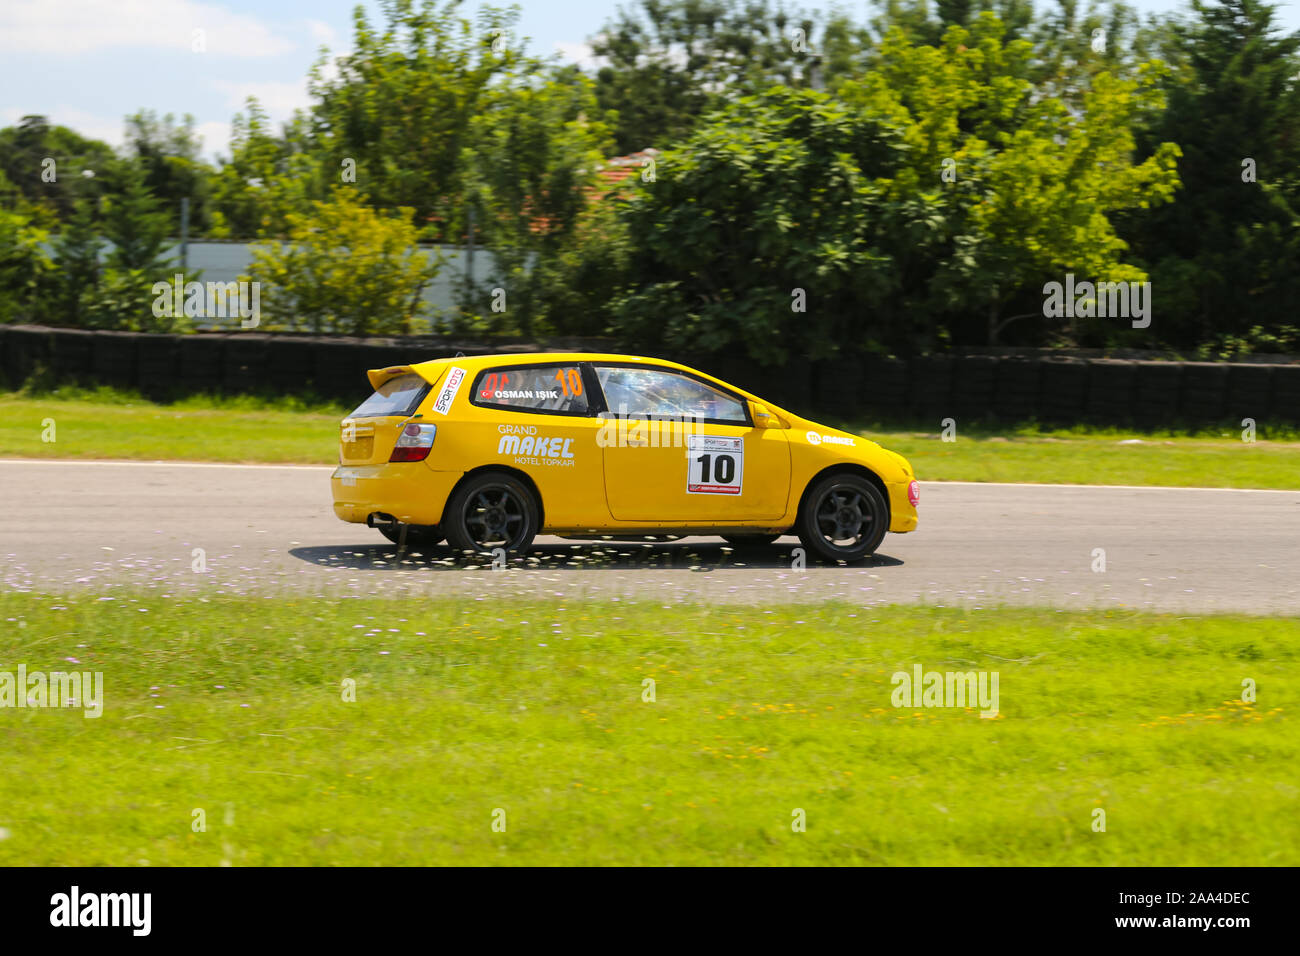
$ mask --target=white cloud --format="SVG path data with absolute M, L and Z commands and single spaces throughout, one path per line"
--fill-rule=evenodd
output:
M 309 19 L 306 21 L 309 34 L 313 42 L 317 46 L 323 45 L 333 48 L 336 44 L 337 35 L 335 31 L 329 24 L 319 20 Z
M 292 51 L 295 44 L 273 34 L 268 26 L 252 16 L 234 13 L 224 7 L 187 0 L 6 0 L 0 7 L 0 52 L 77 55 L 96 50 L 119 48 L 145 48 L 193 51 L 194 31 L 202 30 L 207 54 L 243 57 L 269 57 Z
M 212 121 L 197 124 L 196 131 L 202 142 L 201 152 L 203 156 L 212 157 L 219 153 L 229 156 L 230 152 L 231 123 L 227 121 Z
M 576 64 L 585 69 L 598 69 L 608 64 L 607 58 L 595 56 L 589 44 L 580 42 L 557 42 L 553 45 L 555 50 L 564 60 Z
M 306 108 L 312 103 L 307 90 L 307 80 L 303 79 L 295 82 L 257 81 L 234 82 L 226 80 L 214 80 L 212 86 L 227 95 L 226 105 L 233 109 L 242 111 L 248 96 L 255 96 L 272 121 L 278 122 L 290 120 L 295 109 Z
M 125 141 L 125 118 L 99 115 L 65 105 L 61 105 L 47 109 L 30 109 L 6 108 L 0 109 L 0 127 L 15 125 L 26 115 L 44 115 L 51 124 L 65 126 L 86 137 L 101 140 L 116 148 L 121 147 Z M 197 123 L 195 130 L 202 142 L 202 155 L 211 158 L 220 152 L 228 155 L 231 132 L 231 124 L 228 120 Z

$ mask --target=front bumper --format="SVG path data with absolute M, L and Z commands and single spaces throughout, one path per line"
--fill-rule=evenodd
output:
M 917 509 L 910 501 L 908 492 L 909 486 L 913 479 L 909 477 L 901 482 L 887 482 L 886 486 L 888 491 L 891 516 L 889 531 L 895 533 L 904 533 L 912 531 L 917 528 L 919 520 Z

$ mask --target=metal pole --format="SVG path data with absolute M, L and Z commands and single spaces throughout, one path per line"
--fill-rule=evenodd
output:
M 181 197 L 181 226 L 180 249 L 180 265 L 182 272 L 187 272 L 187 253 L 189 218 L 189 197 Z
M 472 202 L 467 209 L 467 216 L 468 224 L 467 231 L 468 235 L 466 269 L 467 284 L 472 294 L 474 278 L 474 245 L 475 211 Z

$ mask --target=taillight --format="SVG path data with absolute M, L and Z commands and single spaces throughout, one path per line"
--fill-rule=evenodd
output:
M 406 424 L 397 440 L 390 456 L 389 462 L 412 462 L 424 460 L 430 453 L 436 434 L 436 425 L 428 425 Z
M 908 486 L 908 497 L 909 501 L 914 508 L 919 504 L 919 483 L 913 479 Z

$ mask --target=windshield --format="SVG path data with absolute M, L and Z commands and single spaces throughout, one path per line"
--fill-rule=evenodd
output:
M 741 401 L 707 384 L 668 370 L 637 367 L 598 367 L 597 373 L 610 412 L 621 417 L 686 417 L 743 425 L 748 424 L 747 412 Z

